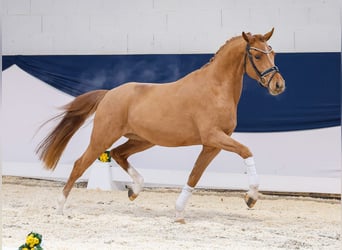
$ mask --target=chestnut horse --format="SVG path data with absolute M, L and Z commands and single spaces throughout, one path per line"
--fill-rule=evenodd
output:
M 285 82 L 274 63 L 274 52 L 267 42 L 273 34 L 273 30 L 263 35 L 254 35 L 242 32 L 242 36 L 235 37 L 227 41 L 207 64 L 174 82 L 163 84 L 127 83 L 110 90 L 95 90 L 76 97 L 73 101 L 64 107 L 65 112 L 56 118 L 62 117 L 61 121 L 54 129 L 38 146 L 37 153 L 47 169 L 54 170 L 68 142 L 89 116 L 95 113 L 90 143 L 81 157 L 75 161 L 73 169 L 61 195 L 58 199 L 58 212 L 62 214 L 65 202 L 75 182 L 96 159 L 99 155 L 110 147 L 122 136 L 129 138 L 126 142 L 110 151 L 111 156 L 131 177 L 133 181 L 132 186 L 128 191 L 129 200 L 134 200 L 139 194 L 143 186 L 144 179 L 127 160 L 132 154 L 143 151 L 156 145 L 171 147 L 195 145 L 203 145 L 202 150 L 195 163 L 187 183 L 182 190 L 176 202 L 176 221 L 183 223 L 185 207 L 191 195 L 194 188 L 208 165 L 222 149 L 236 153 L 242 157 L 246 165 L 249 183 L 249 189 L 245 196 L 245 200 L 248 206 L 252 207 L 258 199 L 258 192 L 259 182 L 252 153 L 248 148 L 230 137 L 237 124 L 237 108 L 242 90 L 243 76 L 245 72 L 268 90 L 271 95 L 277 95 L 285 91 Z

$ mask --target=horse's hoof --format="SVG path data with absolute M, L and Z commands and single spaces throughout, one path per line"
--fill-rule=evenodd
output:
M 186 224 L 186 223 L 184 218 L 179 218 L 181 219 L 175 219 L 175 222 L 178 223 L 182 224 Z
M 129 188 L 128 191 L 128 196 L 131 201 L 134 201 L 137 197 L 138 195 L 134 193 L 132 188 Z
M 254 199 L 247 194 L 249 193 L 246 193 L 244 199 L 248 207 L 251 208 L 254 206 L 257 201 L 258 200 Z
M 177 208 L 176 210 L 175 218 L 174 222 L 182 224 L 185 224 L 184 214 L 184 210 L 182 211 L 177 211 Z

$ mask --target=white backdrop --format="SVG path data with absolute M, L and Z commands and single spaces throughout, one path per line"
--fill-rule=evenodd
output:
M 83 54 L 202 53 L 214 53 L 227 39 L 244 31 L 255 33 L 264 33 L 274 26 L 276 30 L 270 43 L 278 52 L 336 52 L 341 50 L 341 28 L 340 15 L 342 9 L 340 0 L 297 0 L 291 1 L 269 0 L 98 0 L 4 0 L 2 12 L 2 51 L 4 55 Z M 15 67 L 3 72 L 2 106 L 3 136 L 2 140 L 3 174 L 22 175 L 40 177 L 67 178 L 73 162 L 86 147 L 91 127 L 89 123 L 72 139 L 56 171 L 52 173 L 43 170 L 34 153 L 34 149 L 49 127 L 43 129 L 33 137 L 40 124 L 58 112 L 57 108 L 73 98 L 61 93 Z M 288 133 L 269 133 L 265 134 L 235 133 L 234 137 L 250 147 L 255 155 L 258 170 L 261 175 L 263 190 L 340 193 L 341 145 L 340 127 Z M 156 147 L 132 157 L 133 165 L 142 172 L 147 183 L 180 185 L 184 184 L 200 149 L 199 147 L 177 148 Z M 234 188 L 246 188 L 247 182 L 242 161 L 235 154 L 222 152 L 208 168 L 199 185 L 207 187 Z M 118 167 L 113 167 L 113 178 L 117 180 L 130 180 Z M 81 178 L 86 179 L 88 172 Z

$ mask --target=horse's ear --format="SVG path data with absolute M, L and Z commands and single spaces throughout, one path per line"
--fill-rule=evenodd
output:
M 272 28 L 272 30 L 267 33 L 263 36 L 264 40 L 267 41 L 270 39 L 273 34 L 274 30 L 274 28 Z
M 254 37 L 250 34 L 252 33 L 247 32 L 249 33 L 242 32 L 242 36 L 247 43 L 251 43 L 254 41 Z

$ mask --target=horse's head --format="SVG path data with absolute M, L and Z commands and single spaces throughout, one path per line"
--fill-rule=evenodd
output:
M 285 81 L 281 75 L 277 67 L 274 63 L 275 54 L 271 46 L 268 45 L 267 42 L 271 37 L 273 33 L 274 27 L 271 31 L 263 35 L 253 35 L 249 33 L 242 32 L 242 36 L 247 43 L 246 48 L 245 63 L 244 61 L 245 72 L 251 77 L 256 80 L 264 87 L 268 89 L 270 94 L 275 95 L 281 94 L 285 89 Z

